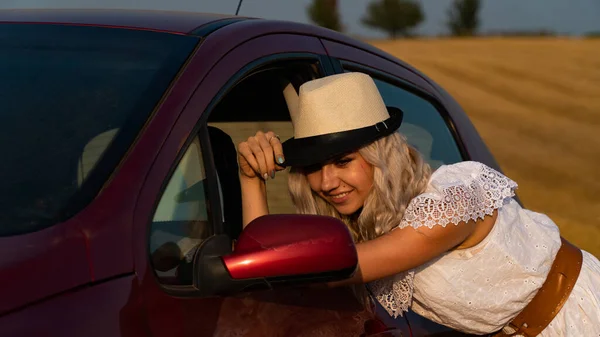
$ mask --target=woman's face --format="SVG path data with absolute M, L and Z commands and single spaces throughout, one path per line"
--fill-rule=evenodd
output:
M 373 166 L 364 160 L 358 151 L 349 154 L 322 165 L 316 165 L 305 170 L 311 189 L 336 208 L 339 213 L 345 215 L 349 215 L 353 214 L 362 208 L 373 184 Z

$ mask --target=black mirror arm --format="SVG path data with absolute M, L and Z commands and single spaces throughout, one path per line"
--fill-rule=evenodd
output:
M 271 289 L 271 284 L 264 278 L 237 280 L 232 278 L 227 269 L 221 257 L 232 252 L 232 242 L 228 236 L 222 234 L 213 236 L 204 241 L 194 254 L 193 263 L 194 268 L 193 279 L 193 285 L 198 291 L 200 297 L 223 296 L 230 295 L 252 290 Z

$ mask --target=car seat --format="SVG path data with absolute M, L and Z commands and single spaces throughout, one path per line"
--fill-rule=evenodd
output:
M 237 239 L 242 230 L 242 211 L 241 188 L 239 180 L 239 172 L 236 147 L 231 137 L 226 133 L 220 129 L 212 126 L 208 126 L 208 132 L 212 150 L 213 157 L 218 179 L 222 201 L 222 214 L 225 233 L 232 239 Z

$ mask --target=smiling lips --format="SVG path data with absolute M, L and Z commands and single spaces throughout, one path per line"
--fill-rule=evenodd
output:
M 345 202 L 348 198 L 348 194 L 349 195 L 351 191 L 347 191 L 349 192 L 345 192 L 333 195 L 330 195 L 332 202 L 337 203 L 341 203 Z

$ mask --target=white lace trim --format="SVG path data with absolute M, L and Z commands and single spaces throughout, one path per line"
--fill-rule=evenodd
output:
M 423 226 L 430 228 L 436 225 L 441 225 L 445 227 L 448 222 L 457 225 L 462 221 L 483 219 L 485 215 L 491 215 L 495 209 L 501 208 L 506 198 L 514 197 L 514 191 L 517 187 L 516 183 L 497 171 L 483 164 L 479 164 L 480 171 L 473 177 L 469 174 L 469 182 L 462 179 L 441 189 L 441 195 L 437 193 L 425 193 L 418 196 L 411 201 L 398 228 L 410 226 L 417 228 Z
M 436 225 L 446 226 L 449 222 L 457 225 L 462 221 L 476 220 L 492 214 L 494 210 L 501 207 L 506 199 L 515 196 L 514 189 L 518 188 L 516 183 L 497 171 L 481 163 L 469 162 L 464 162 L 439 168 L 429 185 L 435 190 L 421 194 L 411 201 L 398 228 L 410 226 L 415 228 L 423 226 L 430 228 Z M 387 278 L 371 282 L 369 286 L 375 298 L 390 315 L 395 318 L 407 311 L 412 304 L 414 271 L 410 270 Z
M 369 287 L 374 297 L 393 318 L 397 318 L 399 316 L 403 316 L 403 313 L 408 311 L 409 307 L 411 306 L 413 290 L 414 271 L 403 272 L 390 277 L 370 282 Z

